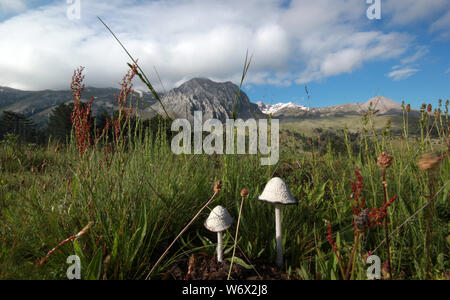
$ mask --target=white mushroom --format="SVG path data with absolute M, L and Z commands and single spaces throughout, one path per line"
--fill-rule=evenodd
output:
M 204 225 L 209 230 L 213 232 L 217 232 L 218 239 L 217 252 L 217 258 L 218 262 L 223 262 L 222 236 L 222 232 L 226 230 L 233 224 L 233 220 L 227 209 L 221 206 L 218 206 L 212 210 Z
M 259 196 L 259 200 L 269 202 L 275 204 L 275 212 L 276 234 L 277 256 L 276 261 L 277 265 L 281 267 L 283 263 L 283 251 L 282 238 L 281 215 L 281 205 L 285 205 L 298 204 L 298 202 L 292 195 L 289 189 L 285 183 L 281 178 L 275 177 L 270 180 L 265 187 L 263 193 Z

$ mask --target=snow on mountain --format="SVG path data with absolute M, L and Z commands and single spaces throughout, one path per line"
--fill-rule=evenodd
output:
M 260 101 L 256 103 L 260 109 L 264 114 L 274 114 L 282 110 L 287 109 L 294 109 L 298 110 L 307 111 L 309 110 L 309 108 L 301 105 L 296 104 L 292 102 L 284 103 L 270 104 L 266 104 Z

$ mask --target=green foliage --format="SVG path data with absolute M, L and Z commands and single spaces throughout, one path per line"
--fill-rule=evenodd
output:
M 35 125 L 33 121 L 26 117 L 25 115 L 13 112 L 7 111 L 3 111 L 0 120 L 0 139 L 4 139 L 8 134 L 17 135 L 20 142 L 36 143 L 39 141 L 39 137 L 38 132 Z
M 335 148 L 321 142 L 299 152 L 292 144 L 281 144 L 283 150 L 278 165 L 261 167 L 259 157 L 250 155 L 175 155 L 171 152 L 166 123 L 160 120 L 149 126 L 131 122 L 127 130 L 127 147 L 108 152 L 110 141 L 105 138 L 80 157 L 72 140 L 57 153 L 53 143 L 39 147 L 19 143 L 17 136 L 11 135 L 0 143 L 0 279 L 65 279 L 66 258 L 76 253 L 82 261 L 82 279 L 144 279 L 151 268 L 174 238 L 211 196 L 214 182 L 221 179 L 224 187 L 210 206 L 223 205 L 237 219 L 241 199 L 240 192 L 244 187 L 250 192 L 244 202 L 239 233 L 236 264 L 258 268 L 258 261 L 273 262 L 276 255 L 274 231 L 274 207 L 257 199 L 268 180 L 276 175 L 284 179 L 299 202 L 298 206 L 283 207 L 284 269 L 292 278 L 311 279 L 343 279 L 337 258 L 326 239 L 328 221 L 332 223 L 334 238 L 345 261 L 353 246 L 352 212 L 350 200 L 351 188 L 350 180 L 354 180 L 355 165 L 359 167 L 364 180 L 363 195 L 369 207 L 379 207 L 384 199 L 380 171 L 376 164 L 377 154 L 384 150 L 392 154 L 395 160 L 387 173 L 388 195 L 399 195 L 389 212 L 391 232 L 425 204 L 430 191 L 428 174 L 418 170 L 417 161 L 422 153 L 433 151 L 441 155 L 447 151 L 446 141 L 447 131 L 435 138 L 425 135 L 423 142 L 390 134 L 343 139 L 344 146 Z M 420 279 L 425 278 L 424 261 L 426 223 L 425 214 L 421 213 L 392 236 L 391 243 L 392 264 L 395 278 Z M 171 268 L 172 263 L 195 252 L 206 252 L 214 256 L 216 236 L 205 229 L 203 223 L 210 211 L 206 209 L 176 244 L 152 275 L 156 280 Z M 449 185 L 436 198 L 437 212 L 432 224 L 432 278 L 444 278 L 449 266 L 448 198 Z M 384 240 L 384 231 L 376 226 L 362 238 L 355 260 L 354 279 L 365 279 L 365 255 Z M 60 248 L 40 268 L 35 263 L 60 242 L 77 233 L 92 220 L 94 224 L 84 236 Z M 441 188 L 448 180 L 450 163 L 448 157 L 442 161 L 433 178 L 435 186 Z M 231 256 L 235 226 L 224 234 L 225 260 Z M 384 263 L 386 256 L 382 246 L 376 253 Z
M 67 104 L 63 103 L 54 109 L 51 114 L 48 121 L 46 133 L 53 137 L 61 142 L 65 142 L 68 137 L 70 136 L 72 129 L 71 115 L 73 110 L 74 105 L 73 103 Z

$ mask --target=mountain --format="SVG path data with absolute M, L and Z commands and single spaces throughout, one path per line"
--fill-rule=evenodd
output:
M 235 106 L 235 98 L 240 88 L 231 82 L 218 83 L 204 78 L 194 78 L 164 94 L 160 94 L 161 99 L 171 118 L 187 118 L 192 121 L 194 111 L 202 111 L 204 119 L 216 118 L 223 121 L 232 117 L 232 112 Z M 0 87 L 0 113 L 5 110 L 21 113 L 31 118 L 40 125 L 44 125 L 54 108 L 63 103 L 70 103 L 72 99 L 72 92 L 68 90 L 64 91 L 55 91 L 49 90 L 32 92 Z M 113 88 L 99 88 L 87 87 L 83 94 L 82 101 L 87 101 L 92 95 L 94 99 L 92 108 L 94 115 L 105 110 L 111 112 L 118 108 L 115 102 L 115 95 L 119 94 L 120 90 Z M 237 117 L 245 119 L 252 118 L 267 118 L 261 112 L 256 104 L 251 103 L 245 92 L 241 91 L 238 103 L 238 112 Z M 133 97 L 133 105 L 138 104 L 139 112 L 143 117 L 153 117 L 155 110 L 164 116 L 162 108 L 150 93 L 139 92 L 145 102 L 149 104 L 151 108 L 142 104 Z
M 347 114 L 350 113 L 362 114 L 369 111 L 369 108 L 372 107 L 372 111 L 377 113 L 379 115 L 393 114 L 397 114 L 402 113 L 402 109 L 401 104 L 391 99 L 382 96 L 378 96 L 371 99 L 366 102 L 360 103 L 350 103 L 321 108 L 316 108 L 315 111 L 322 114 L 338 113 L 342 114 L 343 113 Z
M 299 105 L 292 102 L 285 103 L 269 104 L 265 104 L 261 101 L 256 103 L 261 111 L 265 114 L 270 114 L 274 115 L 284 110 L 291 110 L 308 111 L 309 109 L 308 107 Z
M 204 119 L 216 118 L 223 121 L 232 117 L 232 113 L 235 106 L 235 98 L 239 88 L 231 82 L 217 82 L 204 78 L 194 78 L 188 81 L 164 94 L 160 94 L 163 103 L 170 117 L 175 118 L 186 118 L 192 121 L 194 111 L 202 111 Z M 368 111 L 370 106 L 377 115 L 397 115 L 402 113 L 401 104 L 380 95 L 362 103 L 350 103 L 326 107 L 310 108 L 290 102 L 277 104 L 251 103 L 245 92 L 241 91 L 238 101 L 238 118 L 246 119 L 251 118 L 266 118 L 269 113 L 274 117 L 287 120 L 318 118 L 338 116 L 360 115 Z M 46 90 L 37 92 L 19 90 L 0 86 L 0 113 L 5 110 L 22 113 L 31 118 L 39 125 L 45 125 L 48 118 L 54 108 L 62 103 L 69 103 L 73 100 L 71 90 L 61 91 Z M 92 96 L 94 97 L 93 106 L 94 115 L 105 110 L 111 112 L 118 109 L 115 99 L 115 95 L 119 94 L 120 90 L 115 88 L 101 88 L 87 87 L 83 94 L 83 101 L 87 101 Z M 133 105 L 138 107 L 139 114 L 145 118 L 154 116 L 156 111 L 164 116 L 161 105 L 153 97 L 151 93 L 137 91 L 151 108 L 140 103 L 137 99 L 133 98 Z M 417 111 L 412 111 L 411 114 L 417 114 Z
M 292 103 L 280 103 L 272 105 L 259 102 L 257 102 L 262 112 L 267 114 L 271 113 L 274 117 L 285 118 L 318 117 L 332 116 L 341 115 L 360 115 L 369 111 L 369 108 L 378 115 L 393 115 L 402 113 L 402 108 L 400 104 L 393 100 L 382 96 L 378 96 L 362 103 L 349 103 L 325 107 L 310 108 Z
M 5 110 L 23 114 L 28 117 L 32 118 L 34 122 L 44 126 L 54 108 L 63 103 L 70 103 L 72 100 L 72 91 L 68 90 L 62 91 L 47 90 L 41 91 L 25 91 L 4 87 L 0 87 L 0 113 Z M 82 95 L 82 101 L 88 101 L 92 95 L 94 98 L 92 109 L 94 115 L 105 110 L 110 113 L 118 108 L 114 96 L 119 94 L 121 90 L 114 88 L 101 88 L 87 87 Z M 143 93 L 142 98 L 147 102 L 152 104 L 156 102 L 151 94 L 147 93 Z M 138 108 L 143 109 L 142 103 Z
M 162 103 L 172 118 L 186 118 L 192 121 L 194 111 L 203 111 L 203 119 L 209 119 L 214 118 L 223 121 L 232 117 L 232 113 L 235 107 L 235 98 L 240 88 L 231 82 L 226 82 L 220 83 L 204 78 L 194 78 L 184 83 L 180 86 L 171 90 L 162 97 Z M 238 101 L 237 110 L 237 118 L 247 119 L 252 118 L 267 118 L 261 112 L 256 104 L 251 103 L 245 92 L 241 91 Z M 163 111 L 159 103 L 152 106 L 154 109 L 163 115 Z

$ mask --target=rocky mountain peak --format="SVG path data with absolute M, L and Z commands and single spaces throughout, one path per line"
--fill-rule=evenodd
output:
M 401 104 L 391 99 L 382 96 L 378 96 L 369 100 L 361 105 L 361 109 L 367 111 L 369 108 L 371 104 L 372 106 L 372 110 L 374 111 L 378 111 L 379 114 L 396 113 L 401 112 L 402 109 Z
M 235 99 L 240 87 L 230 82 L 217 82 L 204 78 L 194 78 L 171 90 L 162 97 L 163 104 L 171 117 L 176 118 L 185 118 L 192 120 L 195 111 L 203 111 L 203 119 L 208 119 L 215 118 L 223 121 L 232 117 L 232 112 L 235 105 Z M 251 118 L 260 118 L 265 117 L 261 112 L 256 104 L 251 103 L 244 91 L 241 91 L 238 101 L 238 118 L 246 119 Z M 162 109 L 159 104 L 155 104 L 154 109 L 161 113 Z

